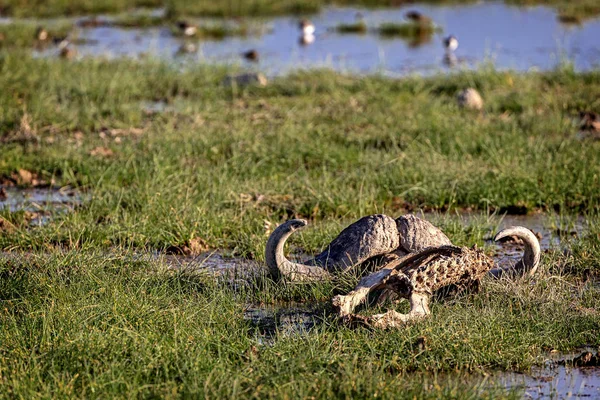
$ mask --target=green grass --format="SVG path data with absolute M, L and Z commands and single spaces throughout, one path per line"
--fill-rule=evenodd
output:
M 188 2 L 184 0 L 171 0 L 169 3 L 167 13 L 172 16 L 183 15 L 222 17 L 251 16 L 269 16 L 291 14 L 309 14 L 318 12 L 325 3 L 321 0 L 262 0 L 240 1 L 214 2 L 205 0 L 194 2 Z
M 399 0 L 260 0 L 242 1 L 238 0 L 218 3 L 205 0 L 196 1 L 192 3 L 185 0 L 171 0 L 168 6 L 168 14 L 173 15 L 195 15 L 224 17 L 241 16 L 267 16 L 291 14 L 309 14 L 321 11 L 323 7 L 331 5 L 342 6 L 369 7 L 396 7 L 411 4 L 411 1 Z M 446 4 L 470 4 L 474 0 L 426 0 L 425 3 L 441 5 Z
M 34 233 L 24 231 L 0 238 L 0 245 L 46 246 L 48 242 L 82 241 L 104 246 L 123 245 L 162 247 L 181 243 L 198 233 L 215 248 L 229 248 L 240 254 L 261 257 L 265 238 L 264 219 L 274 224 L 294 215 L 324 222 L 337 221 L 334 231 L 343 223 L 369 213 L 383 212 L 394 215 L 413 208 L 444 210 L 458 208 L 531 211 L 535 209 L 589 212 L 599 211 L 599 143 L 577 141 L 574 119 L 579 109 L 596 109 L 599 90 L 598 71 L 578 75 L 567 69 L 551 73 L 522 75 L 485 71 L 436 78 L 393 80 L 377 77 L 363 79 L 341 76 L 326 71 L 295 75 L 274 81 L 270 86 L 234 92 L 220 84 L 227 71 L 199 66 L 181 73 L 161 63 L 125 61 L 111 63 L 88 60 L 76 63 L 32 59 L 20 54 L 6 54 L 2 57 L 0 82 L 6 89 L 0 97 L 1 127 L 4 136 L 16 135 L 26 114 L 32 132 L 43 145 L 15 143 L 4 145 L 0 176 L 9 176 L 21 167 L 62 183 L 83 187 L 94 193 L 93 200 L 79 212 L 65 217 L 59 229 L 49 225 Z M 455 92 L 470 85 L 479 88 L 486 103 L 484 115 L 460 111 L 454 100 Z M 143 135 L 123 135 L 121 143 L 99 137 L 100 128 L 143 128 Z M 143 101 L 163 100 L 175 106 L 171 112 L 149 116 L 142 111 Z M 89 157 L 89 153 L 98 146 L 111 148 L 113 157 Z M 72 140 L 77 131 L 83 133 L 84 141 Z M 75 238 L 69 232 L 81 232 Z
M 434 375 L 410 375 L 401 371 L 406 360 L 418 360 L 427 356 L 416 356 L 411 344 L 417 331 L 389 336 L 362 331 L 355 332 L 325 323 L 307 337 L 282 337 L 272 346 L 261 346 L 254 341 L 250 326 L 243 320 L 243 307 L 230 292 L 198 277 L 174 275 L 150 265 L 71 254 L 36 259 L 25 268 L 15 269 L 2 264 L 0 290 L 2 302 L 0 333 L 1 396 L 6 397 L 164 397 L 189 396 L 262 398 L 303 397 L 310 395 L 320 398 L 360 396 L 378 392 L 383 396 L 446 398 L 467 395 L 474 398 L 479 389 L 463 374 L 450 379 Z M 365 345 L 370 341 L 377 343 L 375 347 Z
M 595 0 L 579 0 L 575 1 L 553 0 L 506 0 L 507 4 L 512 4 L 520 6 L 549 6 L 557 9 L 560 19 L 565 21 L 578 23 L 588 19 L 597 17 L 600 13 L 600 3 Z
M 416 23 L 384 23 L 379 26 L 378 31 L 380 35 L 387 37 L 393 37 L 395 36 L 410 39 L 425 37 L 429 37 L 440 30 L 431 23 L 422 24 Z
M 43 42 L 38 41 L 36 35 L 36 31 L 39 25 L 34 22 L 21 22 L 5 24 L 0 24 L 0 37 L 4 37 L 0 42 L 0 48 L 13 48 L 32 47 L 36 46 L 41 47 L 48 45 L 52 45 L 53 38 L 65 38 L 73 28 L 72 22 L 62 22 L 54 22 L 44 26 L 48 32 L 49 38 Z
M 152 262 L 135 261 L 126 255 L 110 256 L 86 248 L 72 252 L 37 255 L 23 265 L 0 261 L 0 340 L 0 397 L 180 397 L 189 396 L 263 398 L 297 398 L 366 397 L 375 393 L 384 398 L 517 398 L 517 393 L 506 393 L 493 385 L 493 379 L 483 383 L 480 372 L 501 369 L 524 370 L 543 360 L 543 354 L 551 349 L 565 350 L 586 344 L 597 345 L 600 316 L 592 310 L 600 300 L 599 288 L 566 277 L 545 275 L 531 282 L 487 282 L 481 293 L 433 304 L 434 317 L 401 330 L 384 332 L 343 328 L 325 311 L 319 318 L 318 326 L 305 335 L 277 333 L 270 346 L 256 343 L 254 329 L 243 317 L 244 305 L 268 291 L 290 296 L 269 282 L 235 291 L 204 276 L 173 273 Z M 419 337 L 425 337 L 427 345 L 423 351 L 416 345 Z M 544 266 L 555 264 L 557 260 L 545 257 Z M 313 302 L 318 299 L 304 293 L 304 301 Z
M 376 32 L 385 37 L 398 37 L 406 39 L 420 39 L 424 41 L 430 38 L 436 32 L 441 30 L 433 25 L 433 23 L 410 23 L 384 23 L 377 27 Z M 335 27 L 335 31 L 342 34 L 363 34 L 367 33 L 369 29 L 365 22 L 359 20 L 359 22 L 344 24 L 346 23 L 339 24 Z
M 267 87 L 230 88 L 220 82 L 233 70 L 199 65 L 183 69 L 152 60 L 83 60 L 79 62 L 32 58 L 24 52 L 0 52 L 0 128 L 2 144 L 0 179 L 25 168 L 41 178 L 76 187 L 90 195 L 83 205 L 41 227 L 29 227 L 25 213 L 0 212 L 0 249 L 24 253 L 24 262 L 0 257 L 0 397 L 118 397 L 367 398 L 520 398 L 484 379 L 483 373 L 498 370 L 525 370 L 544 361 L 545 352 L 600 344 L 600 288 L 590 279 L 600 275 L 600 143 L 578 141 L 573 119 L 581 109 L 599 111 L 600 72 L 575 73 L 569 67 L 545 73 L 520 74 L 487 70 L 424 78 L 351 77 L 318 70 L 272 80 Z M 328 298 L 352 287 L 357 277 L 307 286 L 279 285 L 261 276 L 233 284 L 204 274 L 178 273 L 141 254 L 202 238 L 212 248 L 262 261 L 265 242 L 272 226 L 294 216 L 309 218 L 311 224 L 289 244 L 292 252 L 317 252 L 348 223 L 366 214 L 381 212 L 396 216 L 414 208 L 450 211 L 434 220 L 459 245 L 483 244 L 498 220 L 453 218 L 452 212 L 466 207 L 482 213 L 512 209 L 558 211 L 556 226 L 568 226 L 580 212 L 591 227 L 579 241 L 567 242 L 570 253 L 553 250 L 544 254 L 541 275 L 532 281 L 486 281 L 481 292 L 433 303 L 433 317 L 398 331 L 381 332 L 341 327 L 329 313 Z M 257 343 L 255 328 L 242 317 L 248 304 L 280 304 L 288 302 L 324 303 L 316 328 L 302 336 L 278 332 L 268 345 Z M 460 110 L 454 100 L 457 90 L 476 86 L 486 102 L 481 114 Z M 160 100 L 169 105 L 169 111 L 147 114 L 142 104 Z M 89 155 L 98 147 L 110 148 L 112 156 Z M 8 140 L 27 129 L 30 142 Z M 428 339 L 424 352 L 415 344 L 420 336 Z M 114 137 L 104 131 L 117 128 Z
M 15 17 L 49 17 L 115 13 L 130 11 L 137 8 L 151 8 L 160 7 L 165 4 L 164 0 L 78 0 L 74 1 L 68 0 L 3 0 L 0 4 L 0 10 L 2 10 L 2 14 Z
M 336 32 L 343 34 L 350 34 L 357 33 L 362 34 L 366 33 L 368 29 L 366 23 L 365 23 L 361 21 L 358 22 L 346 24 L 340 24 L 335 27 Z
M 16 17 L 48 17 L 129 12 L 139 8 L 151 8 L 164 7 L 171 17 L 202 16 L 234 17 L 239 16 L 267 16 L 287 14 L 308 14 L 318 12 L 325 6 L 331 4 L 345 6 L 380 7 L 395 7 L 411 3 L 410 1 L 386 0 L 246 0 L 234 0 L 219 2 L 208 0 L 189 1 L 185 0 L 79 0 L 75 1 L 63 0 L 3 0 L 0 4 L 0 10 L 2 14 Z M 575 2 L 566 0 L 506 0 L 508 4 L 523 5 L 544 5 L 556 8 L 561 16 L 577 20 L 582 20 L 600 14 L 600 7 L 596 0 L 579 0 Z M 438 5 L 451 4 L 471 4 L 474 0 L 426 0 L 425 3 Z

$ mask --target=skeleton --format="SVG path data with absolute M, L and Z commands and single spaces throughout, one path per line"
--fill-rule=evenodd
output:
M 510 227 L 499 232 L 493 240 L 497 241 L 509 237 L 518 237 L 525 243 L 525 250 L 522 259 L 510 270 L 496 269 L 494 262 L 479 249 L 453 246 L 447 236 L 428 222 L 411 215 L 400 217 L 396 221 L 384 215 L 376 215 L 363 218 L 347 228 L 320 254 L 305 263 L 295 263 L 284 257 L 283 248 L 286 240 L 296 230 L 306 225 L 305 220 L 291 220 L 279 226 L 272 234 L 267 244 L 266 255 L 267 265 L 274 278 L 283 278 L 297 282 L 305 282 L 330 278 L 332 272 L 342 272 L 369 260 L 380 260 L 379 270 L 362 278 L 354 290 L 347 295 L 334 297 L 332 301 L 343 321 L 348 322 L 357 322 L 380 328 L 397 327 L 404 323 L 430 314 L 429 301 L 435 291 L 451 285 L 470 287 L 477 286 L 482 278 L 489 273 L 494 276 L 499 276 L 507 272 L 532 275 L 536 272 L 540 258 L 540 248 L 538 240 L 530 230 L 522 227 Z M 353 314 L 356 307 L 365 302 L 370 293 L 378 289 L 387 294 L 391 293 L 409 300 L 411 308 L 408 314 L 401 314 L 393 310 L 369 317 Z
M 379 214 L 364 217 L 346 228 L 332 241 L 322 253 L 303 263 L 296 263 L 289 260 L 285 257 L 283 249 L 286 241 L 291 234 L 308 223 L 304 220 L 294 219 L 281 224 L 269 237 L 266 247 L 265 257 L 271 276 L 275 279 L 283 278 L 293 282 L 304 282 L 318 280 L 331 277 L 331 273 L 346 272 L 356 266 L 370 260 L 377 264 L 393 259 L 434 246 L 451 245 L 450 241 L 444 233 L 430 223 L 413 215 L 406 215 L 395 220 L 388 216 Z

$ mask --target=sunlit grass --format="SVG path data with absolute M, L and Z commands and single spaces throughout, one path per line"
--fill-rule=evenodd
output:
M 314 13 L 321 11 L 323 7 L 330 5 L 368 7 L 396 7 L 411 3 L 388 0 L 240 0 L 217 2 L 210 0 L 199 0 L 195 1 L 179 0 L 81 0 L 74 1 L 64 0 L 53 0 L 41 2 L 30 0 L 5 0 L 0 6 L 3 15 L 18 17 L 51 17 L 96 14 L 111 14 L 129 12 L 142 8 L 165 8 L 168 16 L 173 17 L 205 16 L 218 17 L 267 16 L 291 14 L 302 15 Z M 557 9 L 561 17 L 573 21 L 580 21 L 596 16 L 600 13 L 600 7 L 596 0 L 571 1 L 565 0 L 506 0 L 507 4 L 524 5 L 540 5 L 549 6 Z M 436 5 L 471 4 L 475 0 L 426 0 L 425 3 Z
M 25 212 L 0 211 L 0 249 L 11 252 L 10 257 L 0 257 L 0 397 L 73 397 L 346 398 L 520 398 L 484 378 L 485 373 L 498 370 L 524 370 L 543 363 L 546 352 L 598 345 L 600 289 L 593 280 L 599 276 L 600 143 L 578 140 L 575 119 L 580 109 L 596 110 L 600 86 L 600 71 L 577 73 L 567 67 L 544 73 L 519 74 L 486 69 L 443 76 L 392 79 L 379 76 L 357 77 L 326 71 L 301 72 L 271 80 L 266 87 L 233 88 L 222 84 L 224 77 L 238 70 L 201 65 L 183 68 L 157 61 L 35 59 L 22 50 L 0 52 L 0 142 L 0 179 L 9 179 L 22 169 L 86 193 L 85 203 L 39 227 L 30 226 Z M 554 212 L 556 229 L 583 220 L 587 226 L 581 237 L 565 241 L 565 248 L 544 252 L 540 274 L 534 280 L 485 280 L 481 291 L 433 303 L 431 318 L 396 331 L 381 332 L 343 327 L 332 314 L 328 299 L 351 288 L 358 281 L 358 274 L 312 285 L 276 284 L 258 271 L 251 279 L 217 279 L 210 274 L 173 271 L 151 255 L 200 237 L 210 248 L 263 263 L 266 237 L 279 222 L 295 217 L 308 218 L 309 226 L 290 240 L 292 253 L 313 253 L 322 249 L 347 223 L 374 212 L 396 216 L 418 209 L 448 211 L 433 218 L 457 245 L 483 244 L 505 210 Z M 262 341 L 243 311 L 251 304 L 276 306 L 290 302 L 320 306 L 316 327 L 303 335 L 281 331 Z M 466 87 L 477 87 L 486 102 L 482 113 L 459 109 L 455 94 Z M 451 212 L 468 208 L 480 216 L 469 220 L 452 217 Z M 143 108 L 156 100 L 168 106 L 150 113 Z M 406 302 L 387 306 L 406 310 Z
M 63 39 L 73 30 L 73 23 L 65 21 L 54 21 L 48 25 L 44 25 L 31 21 L 26 22 L 20 22 L 0 24 L 0 48 L 8 49 L 12 48 L 35 47 L 42 48 L 54 45 L 54 41 Z M 39 28 L 46 29 L 48 36 L 46 40 L 38 40 L 36 33 Z

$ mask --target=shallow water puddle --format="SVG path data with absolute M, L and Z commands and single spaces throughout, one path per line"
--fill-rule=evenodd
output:
M 88 45 L 77 46 L 80 56 L 131 57 L 140 58 L 148 55 L 194 63 L 199 62 L 244 64 L 272 75 L 282 74 L 297 68 L 329 67 L 337 70 L 367 73 L 382 72 L 393 75 L 437 72 L 456 62 L 461 67 L 472 67 L 484 61 L 490 62 L 500 69 L 508 68 L 523 71 L 533 68 L 551 69 L 563 58 L 570 59 L 578 70 L 586 70 L 598 65 L 600 54 L 600 18 L 589 20 L 580 25 L 566 25 L 559 22 L 555 10 L 547 7 L 520 7 L 508 6 L 502 2 L 481 2 L 476 4 L 455 6 L 434 6 L 418 3 L 403 7 L 385 9 L 329 8 L 310 18 L 316 28 L 315 41 L 307 45 L 301 44 L 297 17 L 283 17 L 266 20 L 250 20 L 251 25 L 263 25 L 263 35 L 229 36 L 219 40 L 184 39 L 173 35 L 171 26 L 127 29 L 110 26 L 79 28 L 77 38 Z M 431 18 L 442 31 L 417 41 L 383 37 L 374 31 L 384 22 L 406 23 L 405 13 L 410 10 L 418 10 Z M 341 34 L 334 29 L 341 24 L 351 24 L 361 20 L 370 28 L 367 34 Z M 450 34 L 456 35 L 460 43 L 454 57 L 445 58 L 441 39 Z M 259 54 L 258 62 L 244 62 L 240 54 L 254 48 Z M 59 50 L 53 49 L 40 53 L 44 55 L 55 55 Z M 212 19 L 197 21 L 201 24 L 216 22 Z
M 239 277 L 247 277 L 253 273 L 263 268 L 262 264 L 255 261 L 241 258 L 227 257 L 218 252 L 208 252 L 196 256 L 188 255 L 174 255 L 158 253 L 154 254 L 152 258 L 176 270 L 198 272 L 205 271 L 221 275 L 226 274 L 229 276 L 234 275 L 239 275 Z
M 600 398 L 600 367 L 572 367 L 572 361 L 582 353 L 581 351 L 567 354 L 551 354 L 546 367 L 533 368 L 530 374 L 508 373 L 497 373 L 492 375 L 496 382 L 509 389 L 517 389 L 523 391 L 524 398 L 535 399 L 559 399 L 588 398 L 595 399 Z M 598 349 L 583 349 L 596 354 Z
M 578 217 L 573 220 L 567 221 L 563 221 L 544 214 L 535 214 L 531 215 L 505 215 L 499 225 L 499 229 L 503 229 L 510 226 L 523 226 L 528 228 L 534 232 L 539 240 L 542 251 L 546 251 L 553 248 L 558 249 L 568 241 L 582 234 L 585 230 L 585 222 L 582 217 Z M 494 257 L 496 262 L 501 266 L 508 266 L 520 260 L 523 255 L 523 247 L 520 243 L 509 243 L 495 244 L 496 250 Z M 489 243 L 494 243 L 490 238 Z
M 277 334 L 289 336 L 292 335 L 301 335 L 308 332 L 317 325 L 322 318 L 324 311 L 324 304 L 315 303 L 317 304 L 289 304 L 281 306 L 274 305 L 252 306 L 247 307 L 244 313 L 244 319 L 249 322 L 259 343 L 264 344 L 273 340 Z
M 558 246 L 566 238 L 580 236 L 585 230 L 585 221 L 583 217 L 575 217 L 571 219 L 562 220 L 554 216 L 540 213 L 541 214 L 519 215 L 509 215 L 503 216 L 498 229 L 503 229 L 510 226 L 524 226 L 530 229 L 537 234 L 540 241 L 540 245 L 543 250 L 547 249 L 553 246 Z
M 69 187 L 57 188 L 53 187 L 45 188 L 32 188 L 0 187 L 0 210 L 7 209 L 11 212 L 20 211 L 24 211 L 32 213 L 31 225 L 38 225 L 47 223 L 53 215 L 65 213 L 71 211 L 83 202 L 83 197 L 81 193 Z
M 534 370 L 530 375 L 511 373 L 502 374 L 499 378 L 498 382 L 507 388 L 524 390 L 524 398 L 533 399 L 562 399 L 583 398 L 600 399 L 600 368 L 570 368 L 562 366 L 557 367 L 551 368 Z
M 439 226 L 441 221 L 448 220 L 457 221 L 466 227 L 471 224 L 483 224 L 489 226 L 489 233 L 485 238 L 487 243 L 494 246 L 495 251 L 494 259 L 501 266 L 507 266 L 521 259 L 523 252 L 522 244 L 514 242 L 494 243 L 491 230 L 499 231 L 510 226 L 523 226 L 533 231 L 539 239 L 541 250 L 546 251 L 550 249 L 559 249 L 566 246 L 570 240 L 575 240 L 586 231 L 586 222 L 583 216 L 562 217 L 552 214 L 537 213 L 524 215 L 485 216 L 485 214 L 470 212 L 460 212 L 456 214 L 448 214 L 426 213 L 417 215 Z

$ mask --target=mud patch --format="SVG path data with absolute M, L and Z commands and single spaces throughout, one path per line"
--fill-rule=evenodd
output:
M 48 222 L 54 217 L 71 211 L 76 207 L 83 203 L 84 197 L 81 193 L 69 187 L 57 188 L 28 188 L 8 187 L 0 186 L 0 211 L 8 210 L 10 212 L 24 211 L 28 214 L 30 221 L 30 225 L 42 225 Z

